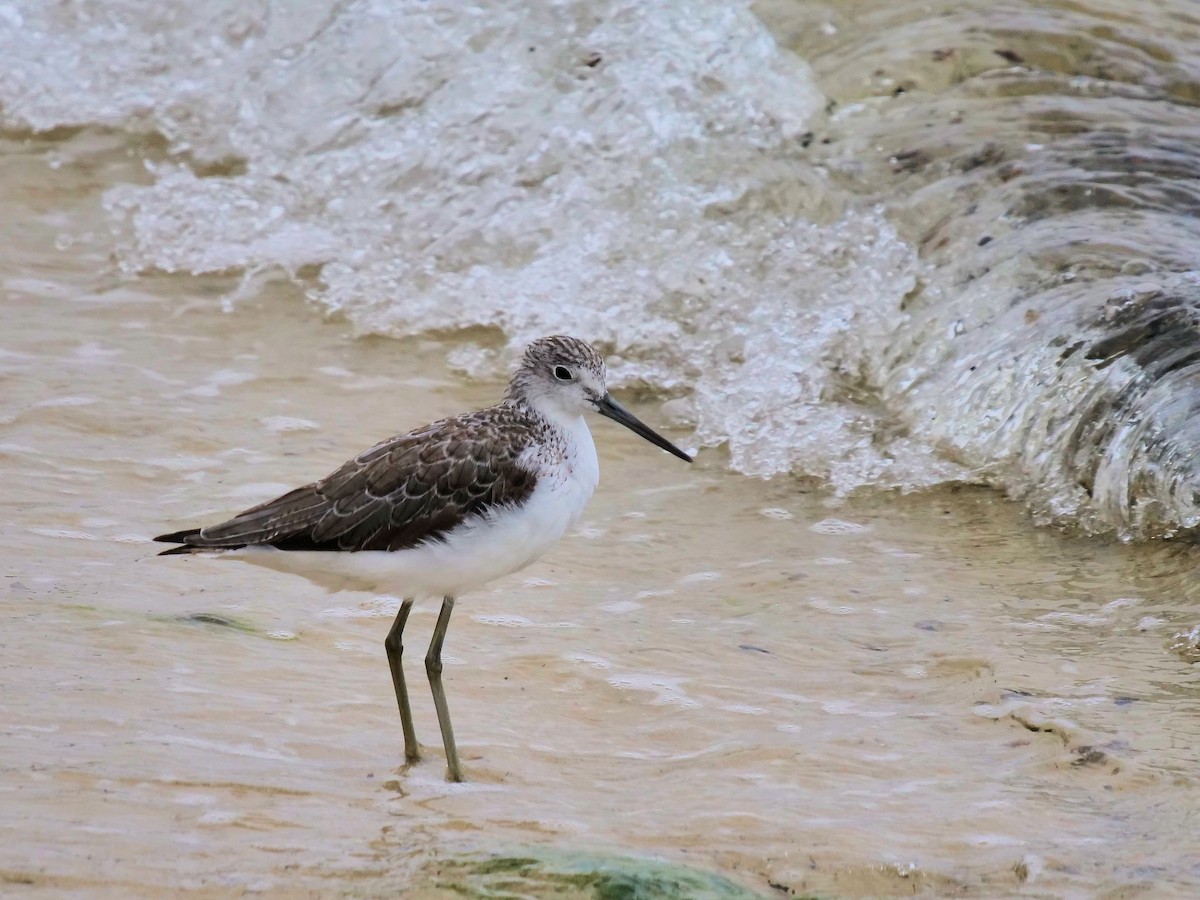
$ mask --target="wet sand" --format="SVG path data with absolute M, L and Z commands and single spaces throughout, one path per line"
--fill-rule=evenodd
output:
M 426 760 L 407 769 L 382 642 L 398 600 L 340 592 L 230 561 L 156 558 L 150 535 L 230 513 L 326 471 L 378 439 L 451 412 L 492 402 L 503 385 L 467 382 L 445 365 L 447 351 L 478 334 L 423 341 L 355 340 L 343 323 L 323 320 L 292 283 L 269 282 L 229 305 L 237 278 L 125 277 L 115 269 L 100 191 L 140 175 L 139 149 L 123 138 L 88 133 L 0 143 L 0 251 L 4 320 L 0 354 L 0 604 L 0 883 L 4 896 L 457 895 L 434 874 L 457 855 L 551 850 L 648 856 L 721 874 L 766 896 L 810 891 L 829 896 L 1193 896 L 1200 885 L 1200 843 L 1193 816 L 1200 799 L 1200 674 L 1183 634 L 1196 626 L 1195 551 L 1178 545 L 1124 546 L 1031 528 L 1021 511 L 993 492 L 971 489 L 833 499 L 794 479 L 755 480 L 729 474 L 719 451 L 707 450 L 690 469 L 603 420 L 594 424 L 603 482 L 580 527 L 540 564 L 461 600 L 447 640 L 447 688 L 468 783 L 447 785 L 434 713 L 412 654 L 414 710 Z M 418 646 L 432 629 L 437 604 L 423 604 L 408 626 Z M 654 398 L 631 398 L 639 416 L 661 420 Z

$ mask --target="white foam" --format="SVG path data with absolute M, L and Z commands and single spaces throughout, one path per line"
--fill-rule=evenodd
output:
M 642 382 L 685 395 L 675 411 L 698 428 L 691 445 L 727 443 L 734 468 L 761 476 L 792 470 L 827 479 L 841 493 L 863 484 L 918 486 L 959 474 L 918 438 L 885 438 L 880 411 L 861 404 L 845 386 L 878 384 L 888 343 L 902 320 L 901 300 L 916 284 L 915 253 L 897 237 L 880 209 L 844 209 L 840 192 L 808 158 L 799 138 L 825 103 L 805 62 L 777 46 L 745 2 L 646 3 L 641 0 L 567 0 L 555 4 L 497 3 L 481 9 L 455 0 L 297 0 L 283 17 L 231 0 L 201 3 L 106 0 L 95 14 L 32 1 L 21 8 L 22 28 L 0 30 L 0 116 L 35 129 L 87 122 L 164 134 L 176 156 L 150 166 L 151 184 L 124 184 L 109 191 L 106 205 L 126 225 L 120 259 L 127 270 L 244 271 L 251 280 L 274 268 L 321 267 L 314 299 L 345 315 L 359 331 L 404 335 L 481 325 L 501 328 L 514 348 L 534 335 L 567 330 L 604 342 L 617 383 Z M 460 350 L 454 357 L 473 374 L 494 376 L 503 358 Z M 237 379 L 193 387 L 190 392 L 213 397 Z

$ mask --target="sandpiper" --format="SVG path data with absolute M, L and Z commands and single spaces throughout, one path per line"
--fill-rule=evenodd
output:
M 406 760 L 416 762 L 420 758 L 401 661 L 403 631 L 414 600 L 425 597 L 444 598 L 425 660 L 452 781 L 463 780 L 442 683 L 442 648 L 456 596 L 521 568 L 541 557 L 577 520 L 599 481 L 595 444 L 582 413 L 593 409 L 681 459 L 691 463 L 691 457 L 636 418 L 607 393 L 605 361 L 590 344 L 570 336 L 541 337 L 528 346 L 500 404 L 444 420 L 388 439 L 347 462 L 331 474 L 243 512 L 222 523 L 158 536 L 153 540 L 181 544 L 159 555 L 211 553 L 258 563 L 342 587 L 399 591 L 404 599 L 384 642 L 403 729 Z

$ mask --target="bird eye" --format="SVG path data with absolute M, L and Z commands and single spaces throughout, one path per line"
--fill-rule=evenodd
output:
M 562 381 L 572 381 L 573 377 L 569 369 L 561 365 L 554 368 L 553 373 L 556 378 Z

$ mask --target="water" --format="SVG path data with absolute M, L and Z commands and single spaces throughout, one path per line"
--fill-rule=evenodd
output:
M 149 164 L 153 183 L 113 187 L 105 201 L 124 227 L 121 260 L 127 270 L 245 273 L 235 297 L 253 293 L 259 277 L 281 268 L 298 279 L 321 305 L 350 319 L 357 331 L 401 336 L 481 326 L 500 328 L 510 349 L 537 335 L 563 330 L 586 335 L 610 351 L 617 380 L 675 394 L 673 419 L 697 426 L 699 441 L 727 445 L 736 470 L 765 475 L 794 470 L 829 480 L 845 491 L 864 484 L 913 487 L 960 476 L 961 470 L 907 437 L 888 438 L 885 411 L 851 384 L 901 322 L 900 301 L 915 283 L 916 258 L 877 209 L 847 207 L 806 155 L 799 138 L 823 100 L 802 61 L 780 49 L 749 11 L 717 2 L 680 7 L 629 2 L 491 6 L 486 15 L 460 4 L 357 2 L 282 16 L 248 12 L 243 4 L 167 7 L 149 17 L 141 4 L 108 4 L 103 15 L 33 4 L 1 49 L 9 62 L 7 118 L 35 128 L 98 122 L 166 135 L 169 154 Z M 471 375 L 495 377 L 504 368 L 493 344 L 454 353 L 455 364 Z
M 500 329 L 510 350 L 536 335 L 561 329 L 589 335 L 613 353 L 617 380 L 675 394 L 667 411 L 705 444 L 726 446 L 734 470 L 759 476 L 790 472 L 816 477 L 839 491 L 968 481 L 992 484 L 1025 501 L 1038 521 L 1139 539 L 1195 527 L 1195 235 L 1192 178 L 1200 85 L 1188 50 L 1200 29 L 1185 0 L 1157 2 L 1131 22 L 1119 4 L 946 3 L 938 5 L 766 3 L 758 9 L 793 56 L 747 8 L 723 3 L 514 3 L 481 10 L 455 3 L 311 2 L 280 16 L 265 4 L 145 5 L 116 0 L 93 7 L 5 6 L 0 97 L 9 124 L 37 129 L 96 124 L 160 136 L 167 152 L 147 160 L 151 183 L 112 186 L 105 201 L 122 228 L 121 266 L 130 271 L 241 272 L 228 303 L 254 293 L 262 279 L 282 270 L 362 332 L 402 336 L 483 326 Z M 502 365 L 491 342 L 456 348 L 454 364 L 473 376 L 496 376 Z
M 447 5 L 414 32 L 365 3 L 302 19 L 231 5 L 214 39 L 190 6 L 4 7 L 0 86 L 7 129 L 0 143 L 0 258 L 5 326 L 0 342 L 0 592 L 7 622 L 0 644 L 0 884 L 34 896 L 159 896 L 177 891 L 452 896 L 443 875 L 474 855 L 647 856 L 725 876 L 749 890 L 851 896 L 1194 896 L 1197 886 L 1197 604 L 1192 547 L 1028 528 L 1027 513 L 1085 531 L 1143 537 L 1187 524 L 1188 336 L 1186 261 L 1182 194 L 1113 228 L 1110 207 L 1081 203 L 1031 221 L 1001 215 L 1020 198 L 1051 198 L 1085 166 L 1068 167 L 1073 110 L 1112 116 L 1131 137 L 1154 141 L 1156 115 L 1188 130 L 1187 21 L 1161 3 L 1105 38 L 1108 6 L 854 5 L 781 4 L 758 12 L 704 7 L 685 23 L 663 11 L 565 4 L 527 22 L 500 9 L 483 24 Z M 636 437 L 596 423 L 604 481 L 579 530 L 540 565 L 462 600 L 447 642 L 447 685 L 469 783 L 443 782 L 432 705 L 413 681 L 415 717 L 430 760 L 399 772 L 401 740 L 382 645 L 395 600 L 338 593 L 233 563 L 155 559 L 146 537 L 197 518 L 219 517 L 323 472 L 386 434 L 495 399 L 507 345 L 558 327 L 598 337 L 613 354 L 637 412 L 684 444 L 726 442 L 689 469 L 652 454 Z M 1144 65 L 1137 78 L 1090 77 L 1162 95 L 1088 105 L 1051 71 L 1096 55 L 1091 39 Z M 599 144 L 547 144 L 556 172 L 537 181 L 538 122 L 588 123 Z M 362 78 L 388 102 L 322 136 L 337 108 L 363 109 Z M 373 81 L 382 57 L 424 59 L 421 70 Z M 501 97 L 508 117 L 468 129 L 470 110 Z M 1122 241 L 1139 243 L 1145 265 L 1110 272 Z M 434 607 L 413 612 L 413 636 L 432 630 Z M 970 154 L 1004 124 L 1005 150 Z M 994 483 L 1027 501 L 1019 506 L 968 481 Z M 1027 73 L 996 49 L 1041 62 Z M 1026 175 L 1007 176 L 1017 146 Z M 1014 14 L 1046 27 L 1013 31 Z M 1184 165 L 1186 141 L 1162 157 Z M 400 151 L 420 144 L 420 169 Z M 617 111 L 587 105 L 619 95 Z
M 1197 398 L 1195 154 L 1200 74 L 1193 49 L 1200 23 L 1190 2 L 1158 2 L 1139 6 L 1136 17 L 1124 3 L 938 2 L 916 6 L 864 2 L 838 5 L 838 13 L 804 4 L 778 4 L 777 32 L 811 62 L 834 108 L 813 130 L 818 159 L 852 192 L 887 202 L 890 221 L 927 263 L 919 289 L 906 299 L 907 318 L 886 350 L 889 364 L 879 391 L 908 427 L 982 479 L 1027 502 L 1037 520 L 1135 539 L 1176 533 L 1197 525 L 1195 453 Z

